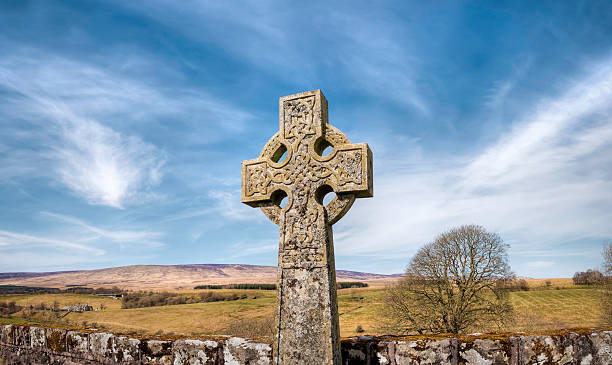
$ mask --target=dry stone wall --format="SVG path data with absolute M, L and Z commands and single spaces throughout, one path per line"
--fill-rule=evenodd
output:
M 11 364 L 148 364 L 174 364 L 178 365 L 197 364 L 241 364 L 258 365 L 271 364 L 271 348 L 269 344 L 255 342 L 239 338 L 219 337 L 208 340 L 152 340 L 131 338 L 110 333 L 75 331 L 62 329 L 7 325 L 0 327 L 0 365 Z
M 76 331 L 62 329 L 7 325 L 0 327 L 0 365 L 13 364 L 171 364 L 179 365 L 194 364 L 245 364 L 249 365 L 272 364 L 272 349 L 269 344 L 231 337 L 218 337 L 207 340 L 157 340 L 132 338 L 108 333 Z M 470 336 L 463 338 L 420 339 L 364 336 L 343 340 L 341 346 L 343 364 L 395 365 L 412 364 L 487 365 L 509 364 L 513 365 L 540 364 L 612 365 L 612 331 L 580 333 L 572 332 L 555 335 L 523 336 Z

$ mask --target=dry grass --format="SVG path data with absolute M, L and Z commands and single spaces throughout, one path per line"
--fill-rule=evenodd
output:
M 600 292 L 596 289 L 571 288 L 556 290 L 543 290 L 512 293 L 511 300 L 517 314 L 517 319 L 515 324 L 508 327 L 508 331 L 525 331 L 554 330 L 563 328 L 582 327 L 595 327 L 601 325 L 601 309 Z
M 239 291 L 227 290 L 221 290 L 217 292 L 247 294 L 249 299 L 230 301 L 129 309 L 121 309 L 121 300 L 86 295 L 60 294 L 31 295 L 0 297 L 2 301 L 15 301 L 19 305 L 34 305 L 43 302 L 50 306 L 55 300 L 59 302 L 60 306 L 80 303 L 89 304 L 98 309 L 101 303 L 105 305 L 105 310 L 80 313 L 71 313 L 60 321 L 38 316 L 32 320 L 53 325 L 82 326 L 85 321 L 90 325 L 94 323 L 111 331 L 122 332 L 134 332 L 142 334 L 170 333 L 184 336 L 195 335 L 216 334 L 222 332 L 232 321 L 247 318 L 258 318 L 272 315 L 276 301 L 275 291 L 243 290 Z
M 543 279 L 525 279 L 530 288 L 538 288 L 547 287 L 547 282 L 550 282 L 550 287 L 557 288 L 555 287 L 566 288 L 574 287 L 572 278 L 545 278 Z
M 275 313 L 276 291 L 256 290 L 220 290 L 218 292 L 248 294 L 248 299 L 232 301 L 131 309 L 121 309 L 121 300 L 85 295 L 63 294 L 27 295 L 7 297 L 0 297 L 0 301 L 9 301 L 14 300 L 20 305 L 38 304 L 44 302 L 50 305 L 57 300 L 61 306 L 80 303 L 87 303 L 98 309 L 102 303 L 107 308 L 101 311 L 80 313 L 71 313 L 61 322 L 46 313 L 34 318 L 35 322 L 51 325 L 81 326 L 85 321 L 89 324 L 95 323 L 111 331 L 122 332 L 135 332 L 141 334 L 174 334 L 184 336 L 193 336 L 213 334 L 223 334 L 244 335 L 245 328 L 253 328 L 257 335 L 265 331 Z M 517 321 L 502 330 L 507 331 L 538 331 L 580 327 L 594 327 L 600 325 L 599 319 L 601 310 L 599 292 L 591 288 L 576 288 L 560 285 L 570 279 L 560 279 L 547 289 L 515 292 L 509 293 L 517 315 Z M 346 337 L 367 334 L 383 334 L 379 324 L 384 317 L 384 288 L 366 288 L 344 289 L 339 291 L 339 306 L 341 335 Z M 0 318 L 0 323 L 15 323 L 15 319 Z M 492 331 L 497 329 L 480 329 L 479 332 Z M 364 329 L 363 333 L 357 331 L 358 325 Z M 194 291 L 182 290 L 183 294 Z M 534 287 L 541 287 L 536 283 Z
M 88 304 L 96 308 L 100 307 L 100 303 L 109 308 L 115 308 L 119 309 L 121 305 L 121 301 L 119 300 L 105 297 L 81 294 L 38 294 L 36 295 L 22 295 L 0 296 L 0 301 L 6 302 L 15 301 L 17 305 L 23 306 L 36 305 L 41 303 L 45 303 L 49 306 L 52 306 L 53 302 L 56 301 L 62 306 L 80 304 Z

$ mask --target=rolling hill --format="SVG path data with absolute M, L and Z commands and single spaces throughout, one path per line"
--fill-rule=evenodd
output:
M 276 283 L 276 266 L 265 266 L 234 264 L 194 264 L 192 265 L 137 265 L 91 270 L 34 273 L 0 273 L 0 285 L 15 285 L 49 287 L 64 288 L 68 286 L 81 285 L 94 288 L 115 286 L 125 289 L 192 289 L 195 285 L 206 284 L 263 283 Z M 387 275 L 341 270 L 337 270 L 337 281 L 359 281 L 366 282 L 372 285 L 382 285 L 399 277 L 399 274 Z

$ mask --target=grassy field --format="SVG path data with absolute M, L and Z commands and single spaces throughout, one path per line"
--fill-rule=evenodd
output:
M 62 306 L 83 303 L 98 308 L 103 304 L 104 310 L 81 313 L 71 313 L 59 320 L 56 314 L 48 311 L 39 311 L 29 318 L 23 318 L 23 311 L 15 314 L 10 318 L 0 318 L 0 323 L 28 322 L 49 325 L 72 327 L 94 327 L 123 333 L 193 336 L 216 334 L 240 334 L 241 323 L 251 326 L 253 321 L 269 323 L 274 315 L 276 297 L 275 291 L 263 290 L 218 290 L 223 293 L 247 294 L 247 299 L 217 302 L 130 309 L 121 309 L 121 300 L 87 295 L 63 294 L 0 296 L 0 301 L 14 301 L 19 305 L 35 305 L 43 302 L 50 306 L 56 301 Z M 517 320 L 502 331 L 541 331 L 568 328 L 600 326 L 599 317 L 600 309 L 599 295 L 596 289 L 574 287 L 568 282 L 559 282 L 547 287 L 544 281 L 541 285 L 531 284 L 532 290 L 509 293 L 517 315 Z M 383 334 L 380 325 L 384 318 L 384 288 L 369 288 L 347 289 L 339 290 L 339 304 L 341 336 L 352 336 L 362 334 Z M 478 330 L 484 332 L 497 331 L 496 327 Z M 364 332 L 356 331 L 359 325 Z
M 560 287 L 567 288 L 574 287 L 572 278 L 552 278 L 548 279 L 525 279 L 530 288 L 543 288 L 547 287 L 547 281 L 550 285 L 550 287 Z
M 591 327 L 601 326 L 600 319 L 601 306 L 599 293 L 596 289 L 565 287 L 558 289 L 546 289 L 515 292 L 510 292 L 510 300 L 516 313 L 516 320 L 500 331 L 507 332 L 531 332 L 555 330 L 564 328 Z M 381 334 L 380 325 L 381 321 L 384 317 L 384 289 L 365 289 L 357 290 L 353 289 L 351 293 L 347 292 L 339 294 L 339 310 L 341 314 L 341 324 L 342 336 L 350 336 L 357 335 L 356 328 L 360 325 L 367 334 Z M 479 332 L 495 332 L 500 330 L 491 326 L 491 328 L 478 329 Z M 363 296 L 362 301 L 355 301 L 356 296 Z
M 513 292 L 510 297 L 517 314 L 517 323 L 508 330 L 513 331 L 553 330 L 561 328 L 584 327 L 595 327 L 601 325 L 600 321 L 601 305 L 599 292 L 595 289 L 568 288 L 557 290 L 545 290 Z

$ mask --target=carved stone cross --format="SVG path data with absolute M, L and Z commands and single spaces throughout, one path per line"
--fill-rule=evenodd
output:
M 337 221 L 348 211 L 356 197 L 373 197 L 372 154 L 366 143 L 351 144 L 346 136 L 328 123 L 327 101 L 320 90 L 280 97 L 279 124 L 280 130 L 268 141 L 257 159 L 242 161 L 242 202 L 253 207 L 260 207 L 266 216 L 280 227 L 278 267 L 278 312 L 274 354 L 276 364 L 340 364 L 340 346 L 332 226 Z M 327 205 L 322 204 L 324 196 L 333 191 L 336 197 Z M 332 152 L 327 155 L 322 154 L 327 147 L 333 147 Z M 283 208 L 279 205 L 286 196 L 288 201 Z

